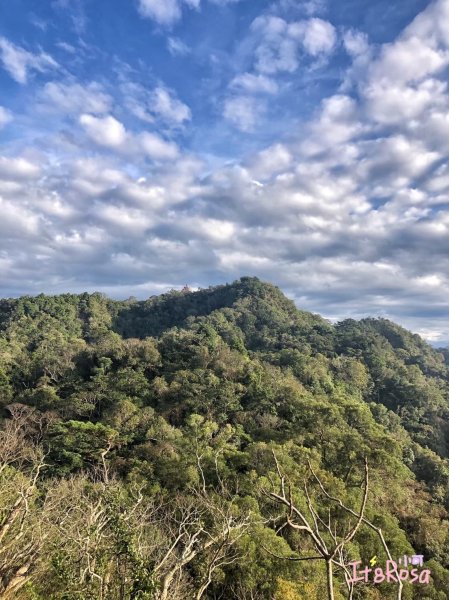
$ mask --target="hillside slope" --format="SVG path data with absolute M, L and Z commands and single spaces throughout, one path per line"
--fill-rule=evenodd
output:
M 393 556 L 423 554 L 433 573 L 430 585 L 405 585 L 403 598 L 449 599 L 449 364 L 447 353 L 434 350 L 419 337 L 384 319 L 346 320 L 334 326 L 320 316 L 299 310 L 275 286 L 247 277 L 231 284 L 194 292 L 173 292 L 143 301 L 113 301 L 100 294 L 25 297 L 0 301 L 0 396 L 3 424 L 0 452 L 5 468 L 0 476 L 0 491 L 6 520 L 20 481 L 36 472 L 36 455 L 45 451 L 45 466 L 33 491 L 33 503 L 17 527 L 40 527 L 53 489 L 66 498 L 65 512 L 77 513 L 71 502 L 87 506 L 97 485 L 102 489 L 100 499 L 109 498 L 105 514 L 113 514 L 103 527 L 115 527 L 108 536 L 91 541 L 92 561 L 88 569 L 74 539 L 69 543 L 58 528 L 58 516 L 44 516 L 53 535 L 34 552 L 26 576 L 11 598 L 100 598 L 99 585 L 108 587 L 105 598 L 160 598 L 162 586 L 156 559 L 164 544 L 141 546 L 148 531 L 127 530 L 123 516 L 132 504 L 137 485 L 146 502 L 161 506 L 179 503 L 180 507 L 205 494 L 240 514 L 251 512 L 251 527 L 234 543 L 232 552 L 246 553 L 249 561 L 225 560 L 214 568 L 201 598 L 325 599 L 325 584 L 321 567 L 308 562 L 283 561 L 276 557 L 311 551 L 310 543 L 267 519 L 274 509 L 264 498 L 263 489 L 275 476 L 272 450 L 295 486 L 297 502 L 303 502 L 302 487 L 309 460 L 327 487 L 354 508 L 359 502 L 364 460 L 369 461 L 370 477 L 367 517 L 383 530 Z M 205 548 L 170 581 L 170 598 L 192 598 L 199 593 L 212 556 Z M 384 551 L 371 531 L 360 531 L 348 546 L 346 559 L 366 561 Z M 309 483 L 319 515 L 331 514 L 343 532 L 351 521 L 328 503 L 312 479 Z M 356 586 L 356 598 L 393 598 L 395 588 L 390 584 Z M 169 515 L 163 512 L 157 534 L 170 540 Z M 335 598 L 346 598 L 344 577 L 336 570 Z M 30 541 L 17 539 L 17 570 Z M 10 455 L 12 434 L 17 453 Z M 2 580 L 12 577 L 10 565 Z M 76 492 L 66 490 L 76 482 Z

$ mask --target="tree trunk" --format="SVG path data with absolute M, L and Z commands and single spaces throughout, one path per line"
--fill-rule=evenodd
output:
M 198 591 L 196 596 L 196 600 L 200 600 L 203 598 L 204 594 L 209 586 L 211 582 L 211 580 L 210 576 L 209 576 L 208 580 L 202 584 Z
M 173 569 L 173 570 L 166 574 L 164 578 L 163 577 L 162 587 L 159 598 L 161 599 L 159 600 L 168 600 L 170 587 L 176 574 L 177 569 Z
M 333 578 L 333 571 L 332 560 L 330 559 L 326 559 L 326 568 L 327 590 L 327 594 L 328 600 L 334 600 Z
M 31 565 L 31 559 L 26 564 L 16 570 L 16 571 L 5 585 L 4 589 L 1 596 L 4 600 L 11 599 L 11 600 L 16 596 L 16 592 L 20 589 L 29 581 L 30 577 L 29 573 Z

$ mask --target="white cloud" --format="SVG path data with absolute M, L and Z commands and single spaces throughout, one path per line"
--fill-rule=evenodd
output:
M 408 36 L 398 41 L 384 47 L 380 59 L 372 65 L 371 72 L 371 78 L 382 84 L 415 82 L 426 76 L 435 74 L 449 64 L 449 53 L 445 50 L 433 47 L 429 44 L 427 39 L 423 39 Z M 413 60 L 409 59 L 413 56 Z
M 91 214 L 110 229 L 115 230 L 126 231 L 130 234 L 135 235 L 142 235 L 148 227 L 152 224 L 152 220 L 148 214 L 144 214 L 143 211 L 125 205 L 120 206 L 116 206 L 109 204 L 97 204 L 92 210 Z
M 261 113 L 264 109 L 264 106 L 259 101 L 252 97 L 246 96 L 237 96 L 225 99 L 223 116 L 228 120 L 237 128 L 244 132 L 248 132 L 252 131 L 257 123 Z
M 153 19 L 154 20 L 163 25 L 169 25 L 180 19 L 181 15 L 181 6 L 179 0 L 139 0 L 139 4 L 138 6 L 141 16 Z
M 287 31 L 287 24 L 285 20 L 279 17 L 270 15 L 261 15 L 256 18 L 251 25 L 251 31 L 258 32 L 270 38 L 270 39 L 274 39 L 283 34 Z
M 7 180 L 18 181 L 38 178 L 40 174 L 40 170 L 39 166 L 22 157 L 9 158 L 7 157 L 0 157 L 0 177 Z
M 251 27 L 252 32 L 261 40 L 255 51 L 255 69 L 263 73 L 270 74 L 274 74 L 278 72 L 294 72 L 298 66 L 298 50 L 296 41 L 288 36 L 288 25 L 286 21 L 278 17 L 264 15 L 256 18 Z
M 112 99 L 110 95 L 105 93 L 101 85 L 95 82 L 82 85 L 77 83 L 47 82 L 39 96 L 44 105 L 52 110 L 56 109 L 66 114 L 88 113 L 101 114 L 106 113 L 111 109 L 112 103 Z
M 0 129 L 10 122 L 13 118 L 11 112 L 4 108 L 5 107 L 0 106 Z
M 258 153 L 251 161 L 249 167 L 251 175 L 254 177 L 262 180 L 271 178 L 273 174 L 286 170 L 291 166 L 293 158 L 287 147 L 283 144 L 277 143 Z
M 321 105 L 321 109 L 318 116 L 309 126 L 309 135 L 305 137 L 301 145 L 303 151 L 305 155 L 319 154 L 326 150 L 328 151 L 334 148 L 338 148 L 338 153 L 337 160 L 342 161 L 344 156 L 341 145 L 346 143 L 364 131 L 364 126 L 360 121 L 359 107 L 354 99 L 344 94 L 337 94 L 324 100 Z M 346 145 L 346 151 L 351 149 L 351 145 Z
M 293 72 L 298 68 L 299 62 L 297 54 L 297 47 L 294 41 L 288 38 L 269 42 L 265 42 L 258 47 L 255 54 L 256 58 L 255 68 L 263 73 L 272 74 L 279 72 Z
M 151 90 L 149 90 L 138 84 L 127 82 L 121 85 L 127 107 L 135 116 L 144 121 L 150 123 L 159 121 L 166 125 L 173 127 L 181 126 L 186 121 L 191 120 L 191 112 L 189 107 L 177 98 L 175 94 L 164 86 L 160 85 Z
M 145 132 L 140 135 L 140 144 L 143 151 L 150 157 L 155 160 L 172 160 L 178 157 L 179 151 L 177 145 L 172 142 L 168 142 L 157 135 L 153 133 Z
M 429 151 L 423 143 L 409 139 L 403 135 L 396 135 L 366 143 L 367 154 L 359 167 L 360 176 L 366 179 L 368 185 L 372 185 L 380 178 L 384 186 L 388 182 L 395 186 L 403 187 L 407 185 L 411 178 L 417 178 L 424 174 L 427 169 L 441 157 L 438 153 Z
M 2 216 L 0 223 L 0 238 L 17 243 L 24 237 L 34 241 L 38 236 L 39 232 L 40 218 L 28 208 L 24 206 L 17 205 L 17 203 L 11 202 L 0 197 L 0 212 Z M 14 264 L 8 265 L 14 268 Z
M 56 46 L 60 48 L 66 52 L 72 55 L 76 54 L 77 50 L 74 46 L 63 41 L 56 42 Z
M 37 71 L 43 73 L 57 67 L 58 65 L 51 56 L 45 53 L 34 54 L 14 44 L 3 37 L 0 37 L 0 58 L 4 68 L 17 83 L 24 84 L 27 82 L 29 71 Z
M 289 26 L 289 34 L 300 41 L 305 51 L 312 56 L 317 56 L 321 54 L 330 54 L 333 50 L 337 41 L 336 30 L 332 24 L 319 18 L 311 18 L 311 19 L 294 23 Z
M 208 0 L 214 4 L 222 6 L 225 6 L 229 4 L 235 4 L 241 1 L 242 0 Z
M 126 139 L 126 131 L 124 125 L 119 121 L 110 115 L 103 117 L 97 117 L 87 114 L 80 115 L 79 121 L 86 133 L 88 137 L 98 145 L 113 148 L 117 148 L 123 145 Z
M 87 22 L 87 18 L 83 0 L 53 0 L 52 5 L 56 8 L 66 10 L 69 17 L 72 23 L 73 29 L 77 35 L 81 35 L 85 33 Z
M 172 56 L 185 56 L 189 54 L 191 50 L 181 39 L 174 37 L 167 37 L 167 47 L 169 51 Z
M 161 25 L 169 27 L 181 19 L 183 4 L 189 8 L 198 10 L 202 0 L 138 0 L 138 10 L 141 16 L 145 18 L 151 18 Z M 241 0 L 210 0 L 213 4 L 225 6 L 225 5 L 239 2 Z
M 359 56 L 367 53 L 369 49 L 369 44 L 367 34 L 353 29 L 345 32 L 343 36 L 343 43 L 346 50 L 349 54 L 355 58 Z
M 394 83 L 383 85 L 374 80 L 371 84 L 366 86 L 364 93 L 370 114 L 378 123 L 391 124 L 417 119 L 430 107 L 446 103 L 447 83 L 434 79 L 428 79 L 415 85 L 402 86 Z
M 244 73 L 235 77 L 229 87 L 241 90 L 248 93 L 261 93 L 276 94 L 280 88 L 274 79 L 261 74 Z
M 159 117 L 169 122 L 173 122 L 179 124 L 191 119 L 191 113 L 189 107 L 170 94 L 170 93 L 166 88 L 159 86 L 151 94 L 151 105 L 150 110 Z
M 447 0 L 436 0 L 417 16 L 411 24 L 405 29 L 405 37 L 411 38 L 416 36 L 420 38 L 427 38 L 432 45 L 449 47 L 449 33 L 448 29 L 449 21 L 449 5 Z
M 314 58 L 327 56 L 332 53 L 336 45 L 337 37 L 336 30 L 332 24 L 319 18 L 314 18 L 290 23 L 279 17 L 268 15 L 263 15 L 256 18 L 251 25 L 251 34 L 259 41 L 255 50 L 255 67 L 260 73 L 273 74 L 280 72 L 295 72 L 299 65 L 301 51 Z
M 430 4 L 403 32 L 395 41 L 382 47 L 378 57 L 365 62 L 362 69 L 355 71 L 359 93 L 365 102 L 365 107 L 368 117 L 383 125 L 393 126 L 407 131 L 407 135 L 420 136 L 436 148 L 447 149 L 449 146 L 444 136 L 445 120 L 443 116 L 449 112 L 449 100 L 447 92 L 447 81 L 444 72 L 449 66 L 449 37 L 446 32 L 449 25 L 449 15 L 447 0 L 439 0 Z
M 144 132 L 137 134 L 127 131 L 124 125 L 110 114 L 104 117 L 98 117 L 88 114 L 84 114 L 78 119 L 89 139 L 99 146 L 105 147 L 125 155 L 142 155 L 157 161 L 161 161 L 172 160 L 178 157 L 179 150 L 176 144 L 165 140 L 156 133 Z M 113 174 L 114 180 L 116 177 L 116 171 L 108 171 Z M 92 183 L 88 182 L 88 188 L 92 187 Z M 93 192 L 97 193 L 94 183 Z

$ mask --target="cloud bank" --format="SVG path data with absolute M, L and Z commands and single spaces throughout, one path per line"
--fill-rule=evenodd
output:
M 392 41 L 375 47 L 365 34 L 355 29 L 338 29 L 323 18 L 293 20 L 264 13 L 253 20 L 246 34 L 246 57 L 238 71 L 229 73 L 221 95 L 211 98 L 221 127 L 230 127 L 231 135 L 249 136 L 269 125 L 270 106 L 288 90 L 299 70 L 325 64 L 340 47 L 347 60 L 338 88 L 323 98 L 310 118 L 282 136 L 248 152 L 245 157 L 213 162 L 206 153 L 191 150 L 185 142 L 198 117 L 189 104 L 161 80 L 148 85 L 122 74 L 113 90 L 101 81 L 80 81 L 69 75 L 42 84 L 27 122 L 51 110 L 56 127 L 45 133 L 37 128 L 34 144 L 13 142 L 0 159 L 0 277 L 6 294 L 98 290 L 117 296 L 146 295 L 186 283 L 196 286 L 220 283 L 249 273 L 279 284 L 302 307 L 336 319 L 370 314 L 390 317 L 434 340 L 449 339 L 446 302 L 449 295 L 449 94 L 446 81 L 449 64 L 449 1 L 439 0 L 429 5 Z M 43 52 L 30 53 L 3 39 L 3 66 L 17 83 L 25 86 L 30 72 L 53 70 L 56 64 Z M 199 2 L 155 2 L 140 0 L 140 13 L 166 26 L 181 18 L 183 8 L 198 8 Z M 0 127 L 9 127 L 22 117 L 0 108 Z M 188 55 L 181 45 L 171 44 L 174 55 Z

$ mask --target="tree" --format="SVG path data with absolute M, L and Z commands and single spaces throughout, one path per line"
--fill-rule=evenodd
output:
M 175 582 L 175 578 L 183 573 L 184 568 L 198 558 L 202 563 L 200 583 L 195 593 L 195 600 L 201 600 L 212 581 L 214 571 L 225 565 L 231 564 L 241 558 L 235 548 L 237 542 L 247 530 L 250 524 L 249 515 L 238 516 L 232 503 L 226 504 L 201 490 L 194 495 L 190 501 L 179 499 L 174 509 L 164 516 L 165 529 L 169 532 L 170 546 L 153 569 L 159 580 L 159 591 L 157 595 L 157 600 L 167 600 L 171 597 L 171 589 Z
M 48 509 L 45 497 L 41 500 L 41 504 L 38 508 L 38 483 L 46 466 L 44 452 L 40 442 L 42 431 L 48 424 L 45 418 L 36 411 L 25 406 L 13 405 L 9 407 L 12 419 L 6 420 L 0 432 L 0 594 L 3 599 L 15 598 L 18 591 L 28 582 L 35 567 L 37 559 L 48 534 L 41 526 Z
M 339 499 L 329 494 L 313 469 L 309 460 L 308 464 L 309 470 L 324 497 L 355 519 L 342 534 L 338 532 L 343 528 L 333 517 L 330 508 L 326 519 L 315 506 L 310 495 L 307 481 L 304 481 L 304 494 L 309 515 L 295 502 L 291 482 L 284 473 L 273 450 L 273 454 L 279 483 L 279 490 L 273 481 L 273 490 L 264 490 L 265 495 L 278 504 L 285 506 L 287 510 L 284 524 L 276 529 L 280 531 L 287 526 L 296 531 L 305 534 L 309 539 L 316 554 L 312 556 L 280 557 L 287 560 L 302 561 L 324 560 L 326 567 L 326 589 L 328 600 L 335 600 L 334 585 L 334 567 L 343 571 L 347 588 L 348 600 L 353 598 L 353 584 L 348 566 L 348 560 L 346 548 L 356 535 L 363 523 L 375 531 L 379 536 L 388 558 L 393 560 L 381 530 L 368 520 L 365 515 L 368 498 L 369 484 L 369 473 L 368 464 L 365 459 L 365 465 L 362 497 L 359 510 L 357 512 L 347 506 Z M 403 585 L 398 575 L 398 588 L 397 599 L 401 600 Z

